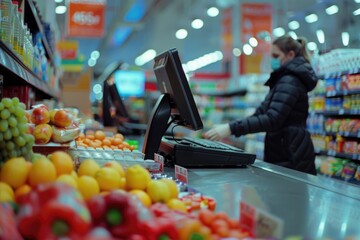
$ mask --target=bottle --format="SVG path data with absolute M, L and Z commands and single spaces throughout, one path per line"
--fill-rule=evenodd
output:
M 15 51 L 15 54 L 17 51 L 17 41 L 18 41 L 16 32 L 17 26 L 17 19 L 16 21 L 17 15 L 18 5 L 18 1 L 13 0 L 11 4 L 11 8 L 10 13 L 11 11 L 10 17 L 11 21 L 10 34 L 10 48 Z
M 18 25 L 17 31 L 18 45 L 18 51 L 20 59 L 22 59 L 24 62 L 24 30 L 23 15 L 23 11 L 22 9 L 18 9 L 17 19 Z
M 11 10 L 11 1 L 9 0 L 1 0 L 1 4 L 0 6 L 1 12 L 1 16 L 0 35 L 0 40 L 1 40 L 6 44 L 9 46 L 10 46 L 10 42 L 11 22 L 10 14 Z

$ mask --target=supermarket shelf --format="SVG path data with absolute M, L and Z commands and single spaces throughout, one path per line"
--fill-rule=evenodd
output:
M 357 90 L 338 90 L 328 91 L 324 93 L 316 93 L 312 96 L 317 97 L 338 97 L 351 95 L 360 94 L 360 89 L 355 89 Z
M 35 6 L 33 0 L 25 0 L 25 21 L 28 25 L 31 30 L 32 34 L 37 33 L 35 32 L 40 32 L 42 36 L 42 40 L 46 53 L 46 54 L 52 65 L 53 66 L 55 67 L 54 55 L 47 40 L 43 26 L 43 25 L 40 19 Z
M 48 84 L 43 81 L 34 74 L 2 41 L 0 41 L 0 68 L 4 68 L 17 78 L 20 82 L 29 84 L 34 87 L 38 90 L 46 95 L 47 97 L 58 98 L 59 94 L 49 87 Z
M 342 71 L 331 73 L 326 74 L 322 75 L 318 75 L 319 78 L 322 79 L 327 79 L 333 77 L 337 77 L 349 74 L 355 74 L 360 73 L 360 68 L 358 67 L 354 67 L 356 68 L 352 68 L 346 71 Z
M 340 110 L 328 111 L 329 110 L 319 111 L 321 110 L 312 111 L 312 113 L 319 114 L 327 115 L 328 116 L 342 116 L 344 115 L 349 116 L 353 116 L 360 115 L 360 109 L 354 109 L 350 110 L 342 109 L 338 109 Z
M 357 132 L 334 132 L 318 131 L 310 131 L 311 134 L 319 135 L 330 136 L 334 136 L 339 135 L 343 137 L 356 138 L 360 138 L 360 132 L 356 133 Z
M 359 185 L 360 187 L 360 182 L 353 179 L 351 179 L 347 180 L 341 177 L 337 176 L 332 176 L 321 173 L 318 173 L 318 175 L 319 175 L 326 179 L 327 178 L 329 178 L 338 180 L 348 183 L 356 185 Z
M 330 150 L 328 151 L 315 149 L 315 153 L 319 155 L 331 156 L 340 158 L 349 159 L 356 161 L 360 161 L 360 154 L 353 154 L 339 153 L 335 151 Z

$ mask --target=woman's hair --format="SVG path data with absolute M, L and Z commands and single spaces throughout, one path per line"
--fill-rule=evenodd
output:
M 295 55 L 296 56 L 300 56 L 304 57 L 307 62 L 310 63 L 310 56 L 306 48 L 307 41 L 305 38 L 301 37 L 296 40 L 291 37 L 292 36 L 284 35 L 274 40 L 273 45 L 276 45 L 280 50 L 286 54 L 291 51 L 294 51 Z

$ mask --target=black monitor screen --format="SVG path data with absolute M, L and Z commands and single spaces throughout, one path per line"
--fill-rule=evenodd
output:
M 154 70 L 159 88 L 162 94 L 168 94 L 170 98 L 171 114 L 175 123 L 188 127 L 194 130 L 198 130 L 203 128 L 202 120 L 201 119 L 185 74 L 182 67 L 178 53 L 176 49 L 171 49 L 155 57 Z

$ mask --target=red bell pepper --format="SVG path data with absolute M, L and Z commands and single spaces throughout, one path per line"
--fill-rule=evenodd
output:
M 163 240 L 170 239 L 174 240 L 179 239 L 179 234 L 174 221 L 171 219 L 162 217 L 158 217 L 147 221 L 145 221 L 141 223 L 139 228 L 139 232 L 146 237 L 147 240 Z
M 23 239 L 20 234 L 16 227 L 15 214 L 14 214 L 12 206 L 8 203 L 1 203 L 0 206 L 0 213 L 1 211 L 0 218 L 0 240 L 9 240 L 7 239 L 16 240 L 21 240 Z
M 73 239 L 82 239 L 87 233 L 91 225 L 91 221 L 89 212 L 80 194 L 73 188 L 63 183 L 54 183 L 50 184 L 41 184 L 36 187 L 21 200 L 18 216 L 18 228 L 20 232 L 24 237 L 28 238 L 45 239 L 49 240 L 61 238 L 61 237 Z
M 115 237 L 121 238 L 122 237 L 128 237 L 134 233 L 135 233 L 139 223 L 139 219 L 137 210 L 135 206 L 131 203 L 131 199 L 129 194 L 117 191 L 114 191 L 104 196 L 97 196 L 89 199 L 87 204 L 95 226 L 103 226 L 107 228 L 112 234 Z

